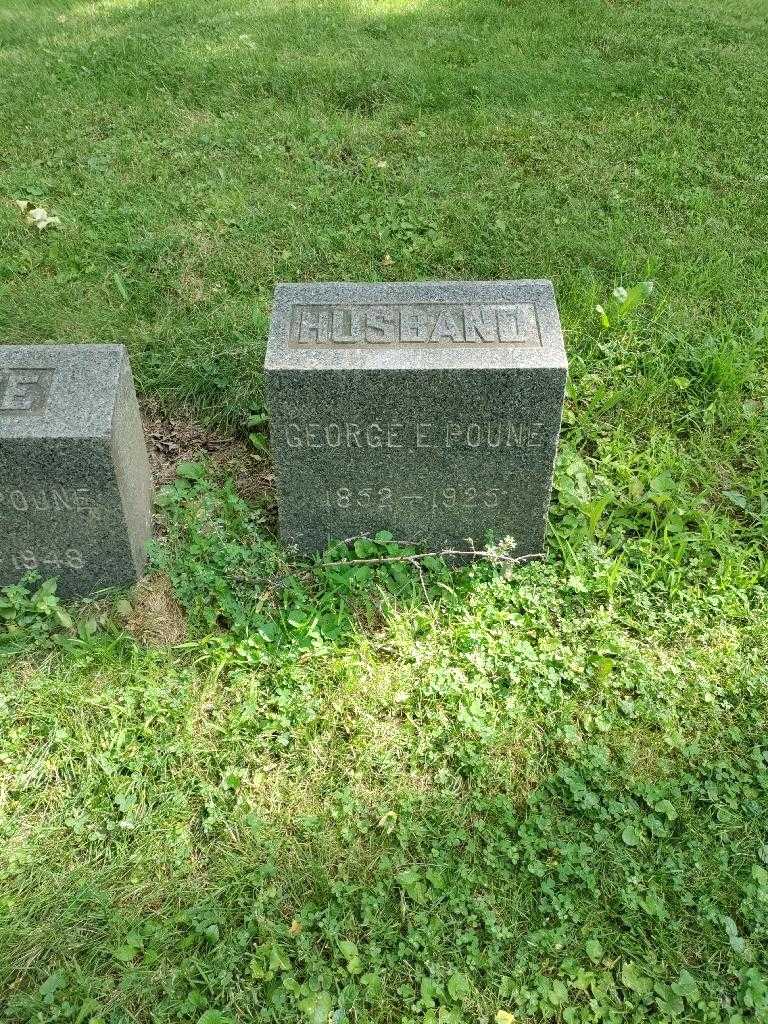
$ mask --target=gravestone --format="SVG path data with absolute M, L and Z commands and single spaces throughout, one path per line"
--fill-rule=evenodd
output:
M 546 279 L 505 282 L 443 282 L 400 284 L 281 284 L 276 289 L 265 367 L 272 449 L 277 471 L 280 526 L 282 539 L 305 553 L 321 550 L 332 540 L 371 536 L 385 529 L 399 542 L 413 542 L 434 550 L 477 550 L 512 536 L 517 557 L 542 553 L 568 364 L 551 282 Z
M 134 583 L 142 569 L 151 526 L 151 476 L 130 366 L 125 349 L 120 345 L 0 346 L 0 586 L 19 581 L 29 571 L 58 579 L 58 593 L 67 596 L 85 595 L 102 588 Z

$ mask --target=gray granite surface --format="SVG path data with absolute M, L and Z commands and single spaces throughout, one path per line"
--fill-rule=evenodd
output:
M 151 526 L 151 477 L 129 361 L 124 347 L 117 345 L 0 345 L 0 518 L 0 586 L 17 581 L 30 569 L 44 578 L 57 577 L 59 593 L 65 596 L 85 595 L 106 587 L 129 585 L 136 580 L 144 565 Z
M 285 284 L 276 289 L 265 368 L 272 449 L 277 471 L 280 526 L 283 541 L 307 553 L 323 549 L 330 541 L 389 532 L 399 541 L 419 543 L 433 550 L 483 548 L 490 539 L 514 538 L 516 555 L 527 556 L 542 552 L 568 364 L 551 282 L 545 280 L 506 282 L 439 282 L 404 284 Z

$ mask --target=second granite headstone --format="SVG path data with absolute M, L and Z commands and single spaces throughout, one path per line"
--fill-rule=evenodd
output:
M 117 345 L 34 345 L 0 347 L 0 586 L 19 581 L 27 572 L 58 580 L 58 592 L 64 596 L 86 595 L 102 588 L 134 583 L 144 566 L 151 525 L 151 476 L 129 361 L 124 347 Z
M 265 366 L 272 449 L 277 469 L 280 528 L 283 539 L 303 552 L 322 550 L 330 541 L 390 532 L 397 541 L 418 543 L 434 550 L 477 550 L 511 536 L 521 557 L 542 552 L 568 365 L 552 285 L 544 279 L 506 282 L 445 282 L 406 284 L 286 284 L 277 286 Z

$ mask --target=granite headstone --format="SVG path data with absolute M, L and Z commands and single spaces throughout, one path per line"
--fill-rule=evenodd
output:
M 66 596 L 85 595 L 106 587 L 134 583 L 143 568 L 151 526 L 151 476 L 130 366 L 125 349 L 119 345 L 9 345 L 0 348 L 0 586 L 19 581 L 30 570 L 42 578 L 57 577 L 59 593 Z
M 384 529 L 400 542 L 414 542 L 433 550 L 478 550 L 512 536 L 517 556 L 542 553 L 568 365 L 552 284 L 544 279 L 519 281 L 388 284 L 281 284 L 276 289 L 265 367 L 272 449 L 277 471 L 280 527 L 283 541 L 307 553 L 323 549 L 332 540 L 374 535 Z

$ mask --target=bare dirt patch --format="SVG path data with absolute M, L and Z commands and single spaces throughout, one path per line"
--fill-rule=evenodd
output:
M 159 488 L 174 481 L 179 463 L 204 461 L 210 463 L 214 470 L 232 478 L 239 494 L 245 499 L 260 504 L 272 500 L 274 481 L 271 464 L 258 455 L 244 440 L 207 428 L 190 417 L 182 414 L 166 416 L 151 404 L 144 403 L 142 411 L 146 441 L 155 487 Z

